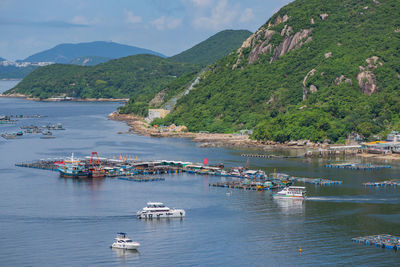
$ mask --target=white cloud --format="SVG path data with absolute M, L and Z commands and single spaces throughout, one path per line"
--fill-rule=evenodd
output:
M 72 18 L 70 22 L 74 24 L 83 25 L 93 25 L 98 23 L 100 19 L 96 18 L 90 20 L 84 16 L 76 16 Z
M 177 18 L 161 16 L 150 23 L 153 25 L 159 30 L 170 29 L 174 29 L 181 25 L 182 21 L 181 19 Z
M 227 0 L 220 0 L 216 6 L 211 10 L 211 14 L 208 16 L 202 16 L 194 18 L 193 22 L 196 27 L 201 28 L 220 29 L 231 25 L 233 21 L 237 18 L 240 13 L 238 6 L 234 7 L 230 7 Z
M 205 7 L 210 6 L 213 2 L 213 0 L 189 0 L 197 7 Z
M 130 24 L 134 24 L 139 23 L 142 21 L 142 17 L 138 16 L 135 16 L 132 11 L 128 10 L 124 10 L 125 19 L 125 23 L 126 22 Z
M 246 8 L 241 15 L 239 19 L 239 21 L 243 23 L 246 22 L 251 21 L 255 16 L 252 9 L 250 8 Z

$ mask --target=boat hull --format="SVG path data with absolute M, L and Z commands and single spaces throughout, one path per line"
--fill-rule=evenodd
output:
M 127 243 L 122 243 L 124 244 L 116 243 L 117 242 L 113 243 L 111 247 L 114 248 L 118 249 L 131 250 L 136 250 L 138 247 L 139 249 L 140 243 L 135 242 Z
M 273 194 L 273 197 L 276 198 L 291 199 L 306 199 L 306 196 L 295 196 L 285 195 Z
M 173 210 L 169 211 L 151 212 L 138 211 L 137 214 L 137 218 L 140 219 L 156 219 L 175 218 L 181 218 L 185 217 L 185 211 L 183 210 Z

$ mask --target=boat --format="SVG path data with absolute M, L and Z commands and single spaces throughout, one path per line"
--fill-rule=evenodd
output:
M 89 177 L 89 173 L 86 170 L 85 165 L 80 162 L 80 160 L 78 160 L 74 159 L 74 155 L 72 152 L 72 156 L 69 160 L 65 160 L 62 164 L 59 165 L 58 171 L 60 172 L 60 176 L 62 177 L 71 178 L 85 178 Z
M 116 236 L 115 241 L 111 246 L 111 248 L 115 248 L 129 250 L 136 250 L 140 245 L 141 244 L 137 242 L 133 242 L 130 238 L 128 238 L 126 233 L 124 233 L 120 232 L 122 233 L 117 233 L 117 238 Z
M 286 187 L 272 196 L 274 197 L 279 198 L 288 198 L 305 199 L 306 197 L 306 189 L 305 187 L 297 186 L 290 186 Z
M 182 209 L 171 209 L 165 206 L 163 203 L 159 202 L 148 202 L 146 207 L 141 210 L 137 212 L 137 218 L 140 219 L 150 219 L 157 218 L 155 219 L 166 218 L 180 218 L 185 217 L 185 211 Z

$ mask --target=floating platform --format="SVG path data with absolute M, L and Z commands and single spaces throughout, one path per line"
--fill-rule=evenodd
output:
M 39 161 L 30 163 L 19 163 L 15 164 L 15 166 L 20 167 L 31 168 L 45 170 L 58 171 L 58 166 L 56 165 L 54 160 L 43 160 Z
M 352 241 L 356 243 L 361 243 L 367 245 L 373 245 L 377 247 L 385 248 L 389 249 L 393 249 L 397 250 L 400 249 L 400 237 L 387 234 L 382 234 L 380 235 L 376 235 L 360 237 L 352 238 Z
M 247 190 L 264 191 L 271 190 L 277 188 L 279 188 L 279 186 L 268 186 L 253 184 L 247 184 L 239 182 L 219 182 L 215 183 L 210 183 L 209 186 L 215 187 L 219 187 L 237 189 Z
M 323 166 L 326 168 L 333 168 L 346 169 L 355 170 L 372 171 L 382 169 L 391 168 L 391 166 L 389 165 L 376 165 L 368 164 L 364 165 L 356 163 L 344 163 L 340 164 L 327 164 Z
M 161 181 L 165 181 L 165 178 L 159 177 L 118 177 L 119 180 L 123 180 L 137 182 L 148 182 Z
M 373 187 L 395 187 L 400 186 L 400 180 L 386 180 L 388 181 L 372 182 L 363 183 L 364 186 Z
M 300 158 L 304 157 L 304 155 L 298 156 L 289 156 L 279 155 L 263 154 L 241 154 L 242 157 L 246 157 L 263 158 L 282 158 L 280 159 L 286 158 Z

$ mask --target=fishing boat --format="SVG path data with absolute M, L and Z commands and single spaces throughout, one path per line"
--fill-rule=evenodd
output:
M 115 242 L 110 246 L 113 248 L 115 248 L 129 250 L 136 250 L 140 245 L 141 244 L 137 242 L 133 242 L 130 238 L 128 238 L 126 233 L 124 233 L 120 232 L 122 233 L 117 233 L 117 237 L 115 238 Z
M 154 219 L 167 218 L 180 218 L 185 217 L 185 211 L 182 209 L 171 209 L 165 206 L 163 203 L 159 202 L 148 202 L 146 207 L 141 210 L 140 209 L 137 213 L 137 218 L 140 219 L 151 219 L 156 218 Z
M 279 198 L 288 198 L 305 199 L 306 197 L 306 189 L 305 187 L 297 186 L 290 186 L 286 187 L 272 196 L 274 197 Z
M 89 173 L 86 170 L 85 166 L 79 159 L 75 159 L 73 152 L 72 155 L 70 159 L 66 160 L 59 164 L 58 172 L 59 171 L 60 172 L 60 176 L 62 177 L 71 178 L 85 178 L 89 177 Z

